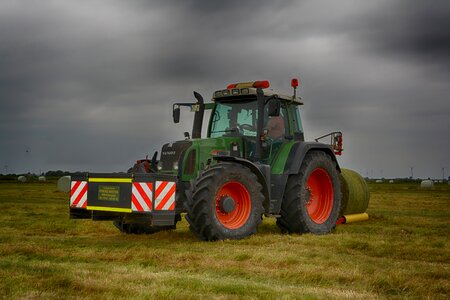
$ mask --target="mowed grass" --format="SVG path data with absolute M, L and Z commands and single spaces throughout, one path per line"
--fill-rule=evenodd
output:
M 371 200 L 368 212 L 370 221 L 338 226 L 334 233 L 322 236 L 281 234 L 272 219 L 265 219 L 257 234 L 247 239 L 236 241 L 200 242 L 190 233 L 185 219 L 179 223 L 177 230 L 149 235 L 127 235 L 119 233 L 111 223 L 68 219 L 68 194 L 57 192 L 55 182 L 39 183 L 16 183 L 0 182 L 0 295 L 4 298 L 153 298 L 188 299 L 211 298 L 231 299 L 246 298 L 289 299 L 293 298 L 322 299 L 435 298 L 450 299 L 450 188 L 443 184 L 430 191 L 421 191 L 416 184 L 370 184 Z

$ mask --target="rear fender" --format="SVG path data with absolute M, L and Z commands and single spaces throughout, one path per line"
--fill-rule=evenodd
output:
M 336 167 L 340 174 L 341 170 L 334 153 L 330 146 L 322 143 L 314 142 L 300 142 L 295 144 L 294 144 L 290 151 L 289 156 L 286 162 L 284 170 L 284 174 L 297 174 L 299 171 L 304 159 L 306 155 L 309 151 L 320 151 L 324 152 L 330 156 L 332 160 L 336 163 Z

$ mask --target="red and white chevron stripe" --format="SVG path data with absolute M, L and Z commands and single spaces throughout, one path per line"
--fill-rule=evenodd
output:
M 76 208 L 86 208 L 87 204 L 87 181 L 72 181 L 71 183 L 70 202 L 70 206 Z
M 145 212 L 152 211 L 152 204 L 153 188 L 152 183 L 148 182 L 133 182 L 132 189 L 132 211 Z
M 175 208 L 175 196 L 176 186 L 175 182 L 161 181 L 156 181 L 155 188 L 156 186 L 155 197 L 155 209 L 158 210 L 174 210 Z

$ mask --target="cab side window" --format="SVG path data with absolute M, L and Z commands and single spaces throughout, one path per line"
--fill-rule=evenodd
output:
M 292 115 L 293 119 L 291 123 L 292 125 L 294 137 L 296 139 L 304 141 L 304 133 L 302 125 L 300 110 L 299 106 L 297 105 L 296 105 L 293 110 L 289 110 L 294 113 Z

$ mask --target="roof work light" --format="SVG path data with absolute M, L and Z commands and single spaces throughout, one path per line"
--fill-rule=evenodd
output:
M 262 81 L 247 82 L 237 83 L 231 84 L 227 86 L 227 89 L 240 88 L 262 88 L 262 89 L 271 87 L 269 81 L 265 80 Z

